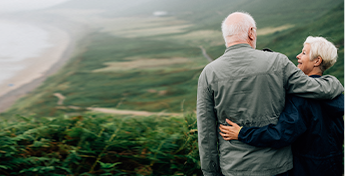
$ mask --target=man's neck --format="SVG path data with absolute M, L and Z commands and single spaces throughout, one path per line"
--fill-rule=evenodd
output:
M 237 41 L 239 42 L 235 42 L 227 43 L 226 47 L 228 48 L 228 47 L 239 44 L 249 44 L 253 49 L 253 46 L 249 43 L 245 41 Z

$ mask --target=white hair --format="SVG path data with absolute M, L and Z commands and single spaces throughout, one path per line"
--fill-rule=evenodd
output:
M 322 62 L 320 66 L 322 72 L 323 72 L 332 66 L 333 66 L 337 59 L 337 49 L 334 45 L 334 44 L 326 40 L 325 38 L 321 37 L 316 37 L 308 36 L 304 44 L 310 44 L 310 60 L 313 60 L 319 56 L 322 58 Z
M 228 37 L 232 37 L 236 40 L 247 40 L 248 36 L 248 29 L 252 27 L 256 27 L 256 23 L 252 16 L 249 13 L 245 12 L 234 12 L 229 15 L 223 20 L 221 28 L 222 28 L 222 32 L 225 43 L 229 43 L 232 42 L 227 40 L 229 40 Z M 237 13 L 239 13 L 244 15 L 244 20 L 242 20 L 237 23 L 231 23 L 230 25 L 226 23 L 227 18 L 231 15 Z

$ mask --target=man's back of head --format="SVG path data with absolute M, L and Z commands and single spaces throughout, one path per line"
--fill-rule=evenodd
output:
M 244 12 L 235 12 L 230 14 L 227 18 L 225 18 L 222 24 L 222 28 L 223 38 L 224 38 L 226 47 L 241 43 L 246 43 L 250 45 L 251 47 L 255 49 L 256 45 L 256 25 L 255 21 L 252 16 L 248 13 Z

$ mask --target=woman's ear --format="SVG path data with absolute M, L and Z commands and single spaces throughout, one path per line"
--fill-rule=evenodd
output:
M 313 62 L 314 62 L 314 67 L 316 67 L 320 66 L 323 60 L 319 55 L 317 58 L 315 58 Z

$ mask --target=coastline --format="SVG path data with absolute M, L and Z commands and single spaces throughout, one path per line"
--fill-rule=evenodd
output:
M 28 58 L 23 61 L 26 66 L 23 70 L 18 71 L 15 76 L 8 79 L 16 86 L 10 87 L 5 84 L 0 84 L 0 113 L 4 112 L 12 106 L 15 102 L 17 100 L 36 88 L 42 84 L 46 78 L 55 73 L 68 61 L 71 56 L 75 46 L 75 42 L 70 35 L 66 32 L 60 29 L 50 26 L 38 26 L 49 32 L 49 38 L 48 43 L 52 44 L 52 47 L 47 48 L 42 51 L 39 56 L 35 57 Z

